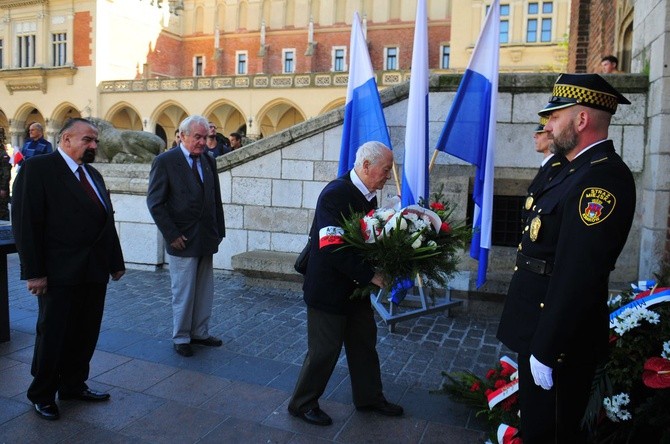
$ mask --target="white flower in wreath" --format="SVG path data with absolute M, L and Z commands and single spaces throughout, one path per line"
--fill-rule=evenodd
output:
M 605 413 L 611 421 L 616 422 L 629 420 L 633 417 L 629 412 L 621 407 L 628 405 L 630 401 L 629 395 L 623 392 L 619 394 L 611 397 L 605 397 L 603 401 L 603 405 L 605 409 Z
M 413 249 L 417 249 L 422 246 L 421 245 L 423 241 L 423 236 L 418 236 L 416 240 L 412 243 L 412 247 Z
M 670 360 L 670 341 L 668 341 L 663 343 L 663 352 L 661 353 L 661 357 L 665 358 Z

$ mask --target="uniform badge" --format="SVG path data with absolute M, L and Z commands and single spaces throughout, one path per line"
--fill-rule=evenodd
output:
M 616 199 L 614 195 L 608 191 L 601 188 L 593 187 L 591 188 L 586 188 L 582 193 L 579 206 L 580 217 L 586 226 L 591 226 L 597 224 L 605 220 L 612 212 L 616 203 Z
M 539 216 L 535 216 L 531 221 L 529 234 L 531 241 L 535 242 L 538 238 L 539 232 L 541 225 L 541 220 Z
M 530 210 L 533 204 L 534 200 L 532 196 L 528 196 L 526 199 L 525 204 L 525 208 L 526 210 Z

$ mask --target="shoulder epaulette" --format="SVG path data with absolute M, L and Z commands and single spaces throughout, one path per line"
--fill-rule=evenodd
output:
M 608 158 L 607 156 L 605 157 L 591 161 L 591 165 L 592 165 L 608 160 Z

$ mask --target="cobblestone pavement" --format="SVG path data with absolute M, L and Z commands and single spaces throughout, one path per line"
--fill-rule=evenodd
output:
M 241 275 L 215 271 L 215 301 L 209 332 L 224 339 L 223 349 L 196 350 L 196 356 L 186 359 L 176 356 L 171 348 L 170 274 L 166 270 L 150 271 L 129 270 L 122 279 L 109 285 L 101 335 L 91 371 L 91 385 L 111 390 L 113 400 L 125 396 L 150 396 L 151 402 L 142 397 L 141 405 L 152 405 L 156 387 L 174 376 L 174 372 L 191 371 L 194 379 L 216 377 L 216 392 L 222 397 L 231 392 L 220 385 L 225 382 L 247 389 L 237 395 L 238 408 L 211 403 L 218 397 L 211 393 L 191 406 L 201 412 L 223 415 L 208 431 L 197 435 L 171 434 L 163 442 L 204 442 L 224 430 L 233 442 L 311 442 L 311 435 L 333 442 L 369 442 L 377 437 L 388 442 L 432 442 L 432 435 L 439 442 L 483 442 L 483 424 L 470 410 L 430 391 L 438 388 L 442 381 L 441 371 L 470 370 L 481 375 L 503 355 L 509 353 L 495 338 L 498 314 L 474 314 L 462 309 L 452 309 L 453 316 L 433 314 L 399 322 L 392 333 L 378 317 L 378 347 L 385 390 L 388 398 L 405 406 L 407 414 L 401 423 L 375 417 L 366 422 L 352 408 L 345 356 L 341 357 L 323 401 L 327 411 L 334 413 L 335 427 L 321 428 L 298 423 L 286 413 L 285 406 L 306 352 L 306 310 L 300 292 L 259 285 L 247 285 Z M 18 424 L 37 423 L 39 430 L 50 425 L 26 412 L 25 389 L 30 380 L 29 368 L 36 315 L 36 302 L 18 279 L 18 258 L 11 254 L 8 258 L 12 341 L 0 345 L 0 402 L 7 400 L 23 405 L 24 410 L 15 406 L 0 408 L 0 442 L 9 442 Z M 278 391 L 277 398 L 267 416 L 254 419 L 259 425 L 257 436 L 244 434 L 236 421 L 247 421 L 249 417 L 242 404 L 258 395 L 259 390 L 267 396 L 266 390 Z M 111 427 L 104 420 L 85 418 L 107 433 L 112 430 L 121 436 L 145 439 L 147 431 L 134 431 L 143 418 L 140 414 Z M 145 414 L 145 419 L 158 414 L 157 422 L 170 422 L 164 405 Z M 152 365 L 171 368 L 159 377 L 147 372 Z M 270 438 L 276 429 L 291 433 L 288 440 Z M 157 398 L 164 400 L 180 390 L 178 383 Z M 161 441 L 159 432 L 155 430 L 149 441 Z M 8 377 L 16 377 L 22 385 L 6 382 Z M 62 438 L 69 441 L 82 433 L 73 433 Z M 383 428 L 376 432 L 369 421 Z M 148 379 L 147 385 L 138 383 L 144 378 Z M 178 397 L 170 403 L 184 401 Z M 270 435 L 260 433 L 271 429 Z

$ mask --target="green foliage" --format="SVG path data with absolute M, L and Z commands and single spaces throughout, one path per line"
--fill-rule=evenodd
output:
M 489 370 L 482 379 L 470 371 L 449 373 L 441 372 L 447 379 L 435 393 L 448 395 L 451 399 L 477 409 L 476 416 L 484 416 L 487 420 L 489 437 L 492 442 L 497 442 L 496 434 L 499 425 L 503 423 L 515 428 L 519 428 L 519 414 L 518 393 L 513 394 L 490 409 L 488 403 L 488 394 L 509 383 L 514 375 L 513 371 L 498 364 Z
M 343 221 L 342 227 L 344 231 L 345 248 L 356 248 L 366 261 L 382 274 L 387 285 L 384 290 L 388 292 L 396 278 L 413 278 L 420 274 L 424 280 L 424 286 L 444 287 L 450 278 L 456 273 L 459 260 L 458 253 L 463 250 L 471 238 L 471 229 L 463 223 L 452 220 L 453 206 L 439 201 L 435 212 L 443 222 L 440 231 L 436 231 L 429 225 L 415 231 L 411 229 L 413 225 L 402 217 L 396 218 L 394 229 L 377 233 L 373 231 L 374 242 L 366 241 L 366 235 L 362 227 L 365 223 L 363 213 L 354 213 Z M 365 297 L 377 289 L 373 284 L 366 287 L 357 289 L 351 297 Z M 420 239 L 420 246 L 416 245 Z
M 641 319 L 637 326 L 621 334 L 611 329 L 610 353 L 607 362 L 598 369 L 592 385 L 591 395 L 584 419 L 584 423 L 593 434 L 597 443 L 670 442 L 670 388 L 650 388 L 645 385 L 643 378 L 644 365 L 650 357 L 660 357 L 663 351 L 663 344 L 670 340 L 670 306 L 667 302 L 651 306 L 648 310 L 659 315 L 660 320 L 657 324 Z M 625 407 L 632 417 L 627 420 L 612 420 L 604 414 L 603 401 L 606 397 L 610 397 L 625 392 L 631 401 Z M 613 311 L 634 300 L 637 294 L 630 290 L 619 295 L 611 306 Z

